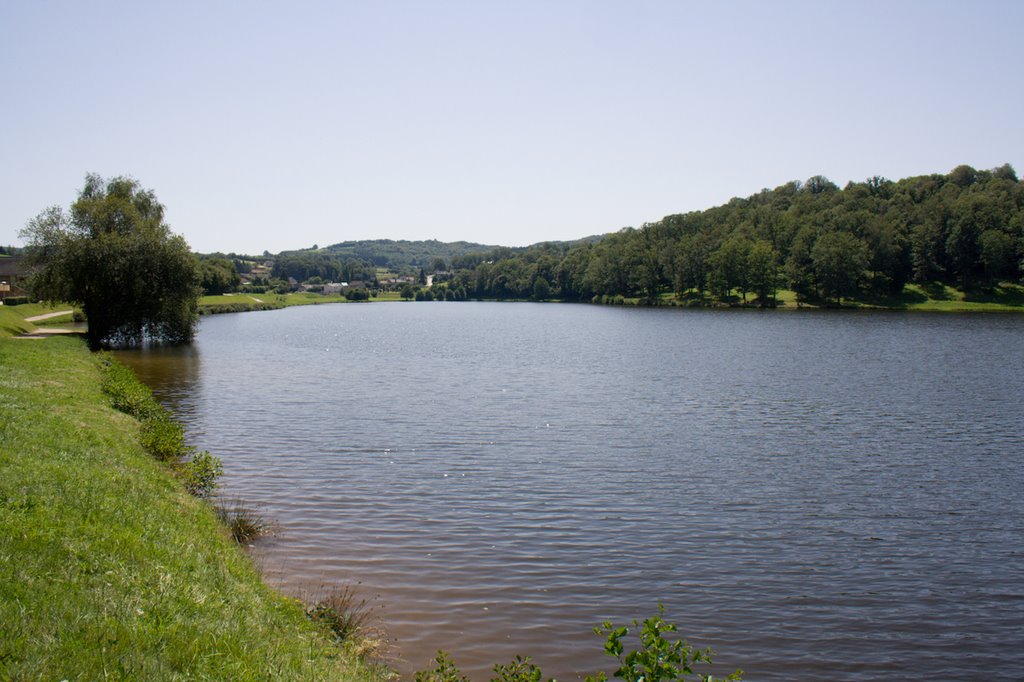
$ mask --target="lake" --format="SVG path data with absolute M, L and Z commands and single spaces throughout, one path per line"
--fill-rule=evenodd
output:
M 619 624 L 654 614 L 660 601 L 687 641 L 716 650 L 716 673 L 743 667 L 746 680 L 1023 679 L 1024 659 L 1024 316 L 782 311 L 705 311 L 524 303 L 394 303 L 306 307 L 204 318 L 194 346 L 119 354 L 184 422 L 192 443 L 224 458 L 224 496 L 241 499 L 278 523 L 279 533 L 253 550 L 270 582 L 293 594 L 313 594 L 327 585 L 357 584 L 386 628 L 400 672 L 426 669 L 440 647 L 473 679 L 486 679 L 492 665 L 525 654 L 562 680 L 615 667 L 591 628 L 608 618 Z

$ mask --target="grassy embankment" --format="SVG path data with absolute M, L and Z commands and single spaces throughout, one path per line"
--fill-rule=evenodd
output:
M 36 330 L 36 326 L 24 319 L 27 315 L 21 312 L 22 306 L 0 306 L 0 338 L 30 333 Z
M 39 303 L 37 304 L 24 304 L 16 306 L 0 306 L 0 337 L 11 336 L 30 333 L 36 330 L 37 326 L 33 323 L 27 322 L 24 318 L 70 309 L 72 306 L 55 305 Z M 43 326 L 56 326 L 72 322 L 72 314 L 48 319 L 40 324 Z
M 1004 282 L 990 289 L 965 291 L 939 283 L 917 284 L 907 284 L 899 295 L 887 297 L 843 299 L 841 308 L 846 309 L 934 312 L 1024 312 L 1024 285 Z M 798 306 L 795 291 L 779 289 L 776 296 L 778 309 L 797 309 L 836 308 L 834 304 L 825 305 L 804 303 Z M 683 300 L 677 300 L 674 294 L 666 293 L 659 296 L 658 305 L 690 305 L 694 306 L 715 305 L 708 295 L 702 301 L 695 293 Z M 642 298 L 622 298 L 621 303 L 626 305 L 646 303 Z M 747 307 L 757 307 L 754 295 L 748 295 Z M 739 295 L 732 297 L 732 305 L 742 305 Z
M 244 552 L 231 540 L 209 504 L 188 495 L 168 467 L 148 455 L 139 444 L 139 421 L 113 409 L 101 388 L 101 364 L 78 339 L 64 338 L 30 341 L 0 338 L 0 543 L 0 679 L 241 679 L 346 680 L 371 679 L 375 673 L 331 641 L 326 631 L 306 617 L 303 606 L 272 591 L 263 582 Z M 26 330 L 12 318 L 13 310 L 0 311 L 1 336 Z
M 349 303 L 346 298 L 338 294 L 325 295 L 317 293 L 302 292 L 286 294 L 232 294 L 201 297 L 199 301 L 200 314 L 210 314 L 280 309 L 286 307 L 305 305 L 316 305 L 332 303 Z M 397 292 L 384 292 L 377 296 L 369 301 L 395 301 L 402 300 Z

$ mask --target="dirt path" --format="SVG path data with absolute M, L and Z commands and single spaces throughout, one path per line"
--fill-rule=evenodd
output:
M 55 335 L 74 334 L 82 334 L 81 330 L 66 329 L 60 328 L 46 328 L 40 327 L 34 331 L 16 336 L 10 337 L 16 339 L 41 339 L 48 338 Z
M 44 320 L 73 314 L 74 310 L 67 310 L 65 311 L 61 311 L 38 315 L 24 318 L 26 322 L 33 323 Z

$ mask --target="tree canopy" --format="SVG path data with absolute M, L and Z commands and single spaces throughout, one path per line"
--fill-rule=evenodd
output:
M 79 195 L 67 213 L 57 206 L 49 207 L 29 222 L 20 235 L 27 241 L 28 260 L 35 268 L 30 285 L 37 298 L 80 304 L 88 320 L 88 336 L 90 347 L 140 345 L 145 339 L 176 344 L 191 341 L 196 326 L 199 274 L 196 260 L 182 236 L 173 235 L 164 221 L 164 210 L 152 190 L 142 189 L 136 180 L 120 176 L 106 181 L 97 174 L 89 174 Z
M 452 275 L 447 285 L 479 298 L 533 298 L 546 294 L 566 301 L 634 297 L 648 300 L 669 293 L 707 303 L 706 291 L 720 302 L 774 305 L 776 288 L 792 289 L 800 300 L 835 304 L 848 297 L 885 297 L 900 293 L 906 283 L 938 281 L 967 289 L 992 286 L 1002 280 L 1019 281 L 1024 274 L 1024 186 L 1009 163 L 987 172 L 960 165 L 947 174 L 935 174 L 892 181 L 876 176 L 841 188 L 819 174 L 803 182 L 796 181 L 706 210 L 667 216 L 661 220 L 578 243 L 541 243 L 522 250 L 498 249 L 451 259 Z
M 236 268 L 236 264 L 228 258 L 216 256 L 206 256 L 200 257 L 199 266 L 200 284 L 204 295 L 218 295 L 235 290 L 241 284 L 241 278 Z

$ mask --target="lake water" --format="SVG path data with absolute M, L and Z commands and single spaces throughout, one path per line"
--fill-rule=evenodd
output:
M 591 628 L 607 618 L 619 623 L 653 614 L 660 601 L 690 643 L 716 649 L 719 673 L 742 667 L 747 680 L 1024 679 L 1024 316 L 710 311 L 509 303 L 373 303 L 309 307 L 205 318 L 193 347 L 121 354 L 186 423 L 191 442 L 224 458 L 224 492 L 257 507 L 281 526 L 278 536 L 257 546 L 257 555 L 272 582 L 293 593 L 315 592 L 321 585 L 354 583 L 376 606 L 401 672 L 427 668 L 436 649 L 445 648 L 473 679 L 486 679 L 491 666 L 523 653 L 561 680 L 614 667 Z

